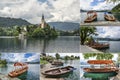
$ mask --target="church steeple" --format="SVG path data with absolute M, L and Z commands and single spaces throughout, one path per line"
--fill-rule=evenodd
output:
M 44 17 L 44 14 L 42 14 L 41 23 L 41 28 L 43 28 L 47 25 L 46 24 Z
M 44 14 L 42 14 L 42 20 L 44 20 Z

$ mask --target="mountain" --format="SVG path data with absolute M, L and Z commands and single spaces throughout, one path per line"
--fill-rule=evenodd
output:
M 120 4 L 116 5 L 112 10 L 112 12 L 117 13 L 119 13 L 120 11 Z
M 93 39 L 99 40 L 110 41 L 120 41 L 120 38 L 95 38 Z
M 52 27 L 53 27 L 58 30 L 67 31 L 72 31 L 78 29 L 79 29 L 80 25 L 79 23 L 67 22 L 48 22 L 48 24 Z
M 30 23 L 25 20 L 24 20 L 20 18 L 14 18 L 4 17 L 0 17 L 0 27 L 10 27 L 18 25 L 19 26 L 26 25 L 30 25 Z

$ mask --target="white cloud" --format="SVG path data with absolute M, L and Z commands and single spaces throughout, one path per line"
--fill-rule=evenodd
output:
M 47 0 L 44 2 L 36 0 L 8 0 L 10 1 L 6 0 L 2 0 L 0 4 L 0 16 L 7 17 L 22 18 L 27 20 L 32 23 L 40 23 L 42 13 L 44 13 L 45 16 L 47 21 L 71 21 L 75 22 L 75 21 L 79 22 L 79 9 L 80 11 L 79 6 L 79 0 L 63 0 L 65 1 L 61 0 Z
M 109 38 L 120 38 L 119 33 L 120 35 L 120 27 L 113 26 L 111 27 L 97 27 L 98 35 L 99 33 L 98 37 Z
M 94 6 L 90 4 L 95 0 L 80 0 L 80 5 L 81 9 L 86 10 L 110 10 L 115 6 L 120 3 L 120 2 L 114 3 L 109 3 L 105 1 L 103 3 L 103 1 L 104 0 L 100 0 L 98 1 L 102 1 L 102 2 L 99 2 L 96 6 L 95 4 Z M 94 3 L 96 3 L 95 1 Z
M 28 62 L 39 61 L 40 57 L 39 53 L 33 53 L 35 54 L 31 53 L 28 54 L 34 54 L 31 56 L 27 58 L 25 56 L 26 53 L 3 53 L 2 55 L 2 59 L 7 59 L 8 61 L 17 62 L 15 61 L 22 62 Z

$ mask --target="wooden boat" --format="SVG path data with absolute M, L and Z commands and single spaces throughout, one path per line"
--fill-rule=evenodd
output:
M 28 67 L 26 63 L 23 63 L 17 62 L 13 65 L 15 66 L 15 70 L 12 71 L 7 74 L 11 77 L 16 77 L 24 73 L 28 70 Z
M 106 43 L 106 44 L 95 43 L 92 45 L 89 46 L 96 49 L 104 49 L 109 48 L 109 44 Z
M 89 23 L 97 20 L 97 13 L 94 11 L 88 11 L 87 13 L 87 17 L 84 22 L 87 23 Z
M 51 76 L 52 77 L 59 76 L 72 72 L 74 69 L 75 68 L 71 66 L 67 66 L 65 67 L 59 68 L 48 70 L 43 72 L 42 74 L 46 76 Z
M 55 61 L 51 63 L 53 64 L 51 65 L 59 66 L 63 66 L 63 62 L 59 61 Z
M 116 21 L 116 19 L 112 14 L 111 12 L 105 12 L 104 17 L 106 21 Z
M 104 64 L 105 66 L 104 67 L 96 68 L 95 67 L 91 68 L 84 68 L 85 73 L 86 72 L 99 73 L 112 72 L 116 72 L 120 70 L 116 67 L 115 66 L 114 62 L 111 60 L 88 60 L 88 63 L 93 65 L 97 65 L 95 64 L 99 65 Z M 108 64 L 109 66 L 110 67 L 107 66 Z

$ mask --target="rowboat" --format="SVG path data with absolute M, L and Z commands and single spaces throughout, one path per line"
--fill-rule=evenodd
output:
M 28 70 L 28 67 L 26 63 L 17 62 L 14 64 L 15 70 L 12 71 L 7 74 L 11 77 L 16 77 L 24 73 Z
M 52 77 L 59 76 L 72 72 L 74 69 L 74 67 L 70 66 L 65 66 L 67 67 L 58 68 L 49 70 L 42 72 L 43 75 Z
M 89 46 L 96 49 L 105 49 L 109 48 L 109 44 L 106 43 L 106 44 L 95 43 L 92 45 Z
M 116 21 L 116 19 L 112 14 L 111 12 L 105 12 L 104 15 L 105 20 L 108 21 Z
M 87 23 L 89 23 L 97 20 L 97 13 L 94 11 L 88 11 L 87 13 L 87 17 L 84 22 Z
M 115 66 L 114 62 L 111 60 L 88 60 L 89 65 L 90 64 L 92 64 L 93 67 L 89 68 L 84 68 L 84 70 L 85 72 L 98 73 L 113 72 L 116 72 L 120 70 L 116 67 Z M 98 66 L 96 69 L 94 65 L 100 65 L 99 69 Z M 105 65 L 103 66 L 101 68 L 101 65 Z M 108 67 L 108 65 L 109 65 L 109 66 Z
M 59 61 L 55 61 L 51 63 L 53 64 L 51 65 L 59 66 L 63 66 L 63 62 Z

